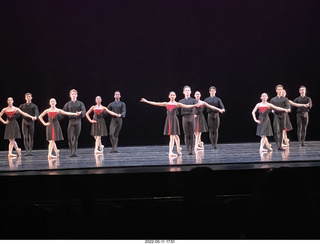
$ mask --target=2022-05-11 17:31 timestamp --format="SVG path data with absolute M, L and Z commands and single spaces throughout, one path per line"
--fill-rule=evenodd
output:
M 150 244 L 174 244 L 175 242 L 175 240 L 145 240 L 145 242 L 143 243 Z

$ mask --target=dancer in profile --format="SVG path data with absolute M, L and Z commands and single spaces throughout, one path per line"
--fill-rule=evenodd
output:
M 271 145 L 268 141 L 267 136 L 272 136 L 273 134 L 269 116 L 269 112 L 273 109 L 277 111 L 288 112 L 290 111 L 290 109 L 286 109 L 279 107 L 275 106 L 272 104 L 267 102 L 268 98 L 268 96 L 266 93 L 262 93 L 260 98 L 261 102 L 256 104 L 252 112 L 252 116 L 254 120 L 258 125 L 257 126 L 257 130 L 256 135 L 260 136 L 261 137 L 260 146 L 260 150 L 258 151 L 263 152 L 272 151 L 272 149 Z M 256 112 L 259 111 L 259 116 L 257 120 L 256 116 Z M 264 148 L 266 145 L 267 149 Z
M 301 146 L 305 146 L 305 141 L 308 123 L 309 123 L 309 116 L 308 112 L 312 107 L 312 101 L 310 97 L 306 96 L 306 87 L 304 86 L 300 86 L 299 90 L 300 96 L 296 98 L 295 98 L 293 102 L 307 105 L 304 107 L 299 107 L 296 112 L 297 124 L 297 135 L 299 142 Z
M 22 124 L 22 131 L 26 153 L 25 156 L 32 156 L 32 151 L 33 147 L 34 137 L 35 124 L 33 120 L 27 117 L 23 117 Z M 31 93 L 26 93 L 25 96 L 26 103 L 20 105 L 19 107 L 22 111 L 27 113 L 31 115 L 31 116 L 38 117 L 39 115 L 39 111 L 37 105 L 35 105 L 32 101 L 33 98 Z
M 91 130 L 91 135 L 94 136 L 95 140 L 95 148 L 94 153 L 96 154 L 103 153 L 103 150 L 104 146 L 102 145 L 101 138 L 103 136 L 108 136 L 107 129 L 104 117 L 105 113 L 106 112 L 112 115 L 117 117 L 121 117 L 121 114 L 117 114 L 111 111 L 106 107 L 101 104 L 102 100 L 100 96 L 95 97 L 96 105 L 93 106 L 87 111 L 86 116 L 90 123 L 92 123 Z M 90 118 L 90 114 L 92 111 L 94 112 L 93 119 Z
M 201 136 L 202 132 L 206 132 L 208 131 L 208 127 L 204 116 L 203 114 L 204 106 L 205 106 L 210 109 L 220 111 L 218 112 L 223 113 L 224 111 L 224 109 L 220 109 L 214 106 L 212 106 L 207 103 L 200 100 L 201 96 L 201 93 L 198 91 L 196 91 L 194 95 L 194 96 L 196 100 L 200 105 L 198 105 L 200 106 L 195 108 L 195 126 L 194 130 L 195 138 L 195 150 L 203 150 L 204 148 L 204 144 L 201 140 Z
M 69 116 L 69 122 L 67 131 L 68 137 L 68 141 L 69 147 L 71 151 L 71 157 L 77 157 L 78 139 L 80 135 L 81 129 L 81 118 L 83 118 L 84 117 L 86 113 L 86 109 L 83 103 L 76 98 L 78 98 L 78 94 L 77 90 L 73 89 L 69 90 L 70 101 L 65 104 L 63 108 L 64 111 L 74 113 L 78 111 L 82 111 L 80 116 Z
M 55 141 L 57 141 L 64 140 L 63 136 L 58 117 L 59 114 L 71 116 L 80 116 L 82 112 L 78 111 L 74 113 L 68 112 L 66 112 L 63 110 L 56 108 L 57 103 L 55 98 L 51 98 L 49 102 L 50 106 L 50 108 L 45 110 L 40 114 L 39 119 L 44 126 L 46 126 L 46 138 L 48 142 L 49 140 L 48 153 L 48 158 L 54 158 L 59 157 L 59 151 L 57 148 Z M 48 116 L 48 122 L 44 122 L 43 117 L 47 114 Z M 55 152 L 55 156 L 51 154 L 53 150 Z
M 12 97 L 8 97 L 7 102 L 8 106 L 2 109 L 0 113 L 0 121 L 6 125 L 4 136 L 4 139 L 8 139 L 9 141 L 8 157 L 16 157 L 17 155 L 12 152 L 14 147 L 17 152 L 18 155 L 21 156 L 21 150 L 18 146 L 15 140 L 15 139 L 19 139 L 21 138 L 20 129 L 17 121 L 16 120 L 20 115 L 20 114 L 25 117 L 32 119 L 33 121 L 37 119 L 34 117 L 22 111 L 18 108 L 13 106 L 14 101 Z M 6 115 L 7 118 L 5 122 L 2 118 L 3 114 L 7 114 Z
M 218 111 L 210 108 L 207 108 L 208 117 L 207 117 L 209 132 L 209 136 L 213 149 L 217 149 L 218 135 L 219 128 L 220 124 L 220 116 Z M 220 98 L 216 97 L 216 87 L 212 86 L 209 88 L 209 92 L 210 96 L 203 101 L 212 106 L 214 106 L 225 111 L 225 108 Z
M 117 147 L 118 147 L 119 134 L 122 127 L 123 119 L 126 115 L 126 105 L 124 102 L 120 101 L 121 96 L 120 91 L 115 91 L 114 93 L 114 97 L 115 101 L 112 102 L 106 107 L 110 110 L 118 114 L 122 115 L 119 117 L 112 116 L 110 124 L 110 140 L 112 147 L 110 153 L 118 153 Z
M 187 108 L 192 108 L 198 106 L 197 104 L 191 105 L 186 105 L 175 101 L 176 97 L 176 93 L 172 91 L 169 93 L 169 97 L 170 101 L 168 102 L 157 102 L 149 101 L 144 98 L 141 99 L 141 102 L 147 103 L 156 106 L 161 106 L 166 107 L 167 111 L 167 115 L 164 130 L 164 135 L 169 135 L 170 137 L 169 148 L 169 156 L 172 157 L 177 156 L 177 154 L 173 153 L 174 144 L 176 144 L 178 155 L 182 155 L 180 144 L 180 137 L 179 139 L 180 132 L 179 119 L 178 121 L 177 113 L 178 107 Z

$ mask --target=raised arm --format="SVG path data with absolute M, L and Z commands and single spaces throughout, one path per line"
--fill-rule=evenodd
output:
M 177 105 L 179 107 L 186 108 L 190 108 L 197 107 L 198 106 L 198 102 L 197 104 L 189 105 L 183 104 L 178 102 Z
M 18 108 L 16 108 L 16 111 L 22 115 L 29 118 L 33 120 L 37 120 L 35 119 L 37 118 L 30 115 L 29 114 L 24 112 Z
M 140 102 L 148 103 L 148 104 L 156 106 L 166 106 L 167 104 L 167 102 L 157 102 L 149 101 L 144 98 L 143 99 L 142 97 Z

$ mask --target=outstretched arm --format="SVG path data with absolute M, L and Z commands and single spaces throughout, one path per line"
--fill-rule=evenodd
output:
M 268 106 L 274 109 L 275 110 L 286 112 L 288 112 L 286 113 L 290 112 L 290 109 L 285 109 L 274 105 L 270 103 L 268 103 Z
M 260 120 L 257 120 L 256 115 L 257 110 L 259 106 L 257 103 L 256 105 L 252 112 L 252 116 L 255 122 L 259 124 L 261 123 Z
M 121 114 L 114 113 L 114 112 L 110 110 L 106 107 L 103 106 L 103 109 L 108 113 L 112 115 L 112 116 L 121 117 Z
M 166 106 L 167 104 L 167 102 L 157 102 L 149 101 L 144 98 L 143 99 L 142 97 L 140 102 L 148 103 L 148 104 L 156 106 Z
M 177 105 L 178 107 L 189 108 L 197 107 L 198 106 L 198 102 L 197 104 L 189 105 L 183 104 L 178 102 Z
M 308 104 L 304 104 L 296 103 L 290 100 L 289 99 L 289 104 L 293 106 L 300 107 L 309 107 L 309 102 Z
M 18 108 L 16 108 L 16 111 L 22 115 L 29 118 L 33 120 L 33 121 L 36 120 L 36 117 L 34 117 L 30 115 L 29 114 L 22 111 Z
M 80 111 L 75 113 L 69 112 L 67 112 L 61 109 L 57 109 L 60 114 L 72 116 L 78 116 L 82 114 L 82 112 Z
M 225 109 L 224 108 L 222 109 L 219 108 L 208 104 L 209 103 L 203 102 L 204 105 L 209 108 L 213 110 L 216 110 L 220 112 L 221 113 L 225 112 Z

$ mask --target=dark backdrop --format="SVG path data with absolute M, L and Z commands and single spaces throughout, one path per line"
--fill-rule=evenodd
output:
M 69 99 L 68 93 L 71 88 L 76 88 L 79 92 L 79 100 L 83 101 L 88 109 L 93 104 L 96 95 L 102 96 L 104 105 L 112 101 L 114 90 L 120 90 L 128 110 L 120 137 L 120 146 L 137 145 L 163 144 L 168 142 L 168 138 L 162 135 L 166 109 L 139 103 L 141 97 L 157 101 L 168 101 L 168 92 L 172 90 L 176 91 L 178 100 L 182 98 L 182 89 L 185 84 L 190 85 L 193 91 L 199 90 L 204 98 L 208 96 L 208 88 L 212 85 L 217 86 L 217 94 L 224 102 L 227 112 L 222 115 L 219 142 L 223 143 L 260 141 L 255 135 L 256 125 L 252 119 L 251 112 L 262 92 L 267 92 L 270 98 L 275 95 L 274 87 L 280 83 L 284 85 L 288 98 L 293 99 L 299 95 L 298 90 L 301 83 L 308 87 L 308 95 L 313 98 L 314 106 L 310 113 L 310 122 L 307 140 L 319 140 L 319 68 L 320 39 L 319 32 L 319 4 L 317 0 L 291 1 L 272 0 L 194 1 L 110 1 L 98 0 L 94 1 L 24 0 L 9 0 L 0 2 L 1 31 L 0 36 L 1 51 L 0 78 L 1 82 L 0 101 L 1 107 L 5 107 L 7 97 L 12 96 L 17 106 L 24 102 L 24 92 L 32 92 L 35 102 L 41 111 L 48 107 L 49 98 L 56 97 L 60 109 Z M 79 147 L 92 147 L 95 141 L 90 135 L 90 123 L 84 118 Z M 46 148 L 44 125 L 37 121 L 35 148 Z M 288 133 L 292 141 L 296 139 L 295 130 Z M 1 150 L 7 150 L 7 142 L 1 141 Z M 66 133 L 67 120 L 63 119 L 61 125 Z M 58 147 L 67 147 L 67 141 L 59 142 Z M 293 112 L 290 117 L 295 128 L 295 116 Z M 0 125 L 0 135 L 3 136 L 4 125 Z M 108 139 L 104 138 L 106 145 L 110 145 Z M 208 143 L 208 136 L 204 134 L 204 139 Z M 17 142 L 22 146 L 22 141 Z

